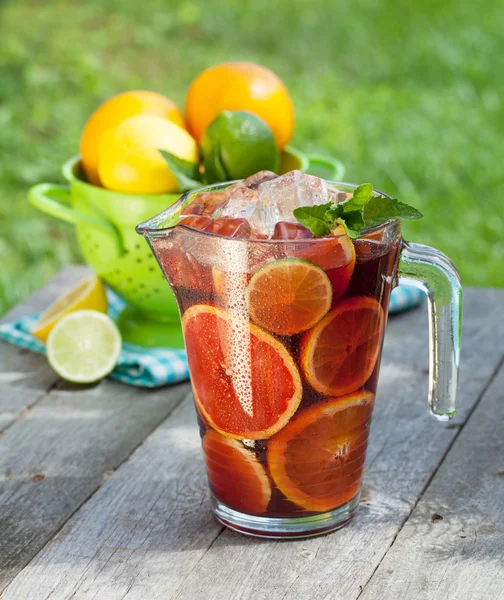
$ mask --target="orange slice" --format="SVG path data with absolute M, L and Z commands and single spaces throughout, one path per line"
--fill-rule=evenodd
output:
M 268 442 L 267 461 L 270 473 L 279 489 L 288 499 L 309 511 L 318 512 L 325 512 L 343 505 L 352 499 L 359 491 L 362 477 L 369 430 L 369 424 L 374 402 L 373 394 L 364 390 L 357 393 L 339 398 L 331 398 L 315 404 L 301 412 L 281 431 Z
M 318 325 L 304 335 L 301 345 L 300 362 L 306 378 L 314 389 L 326 395 L 338 396 L 350 393 L 361 387 L 370 377 L 379 356 L 385 322 L 384 311 L 378 301 L 370 297 L 354 297 L 343 300 L 337 304 Z
M 345 228 L 341 225 L 334 229 L 330 236 L 316 240 L 315 242 L 312 240 L 304 246 L 300 243 L 298 248 L 293 253 L 295 256 L 309 260 L 325 270 L 331 282 L 333 293 L 333 303 L 344 294 L 349 284 L 354 270 L 356 259 L 356 253 L 354 244 L 346 232 Z
M 247 290 L 249 311 L 251 319 L 260 326 L 268 330 L 281 335 L 291 335 L 303 331 L 312 327 L 321 320 L 331 307 L 332 301 L 332 289 L 330 280 L 322 268 L 307 260 L 296 258 L 286 258 L 264 265 L 252 276 Z
M 254 453 L 244 447 L 239 441 L 225 437 L 212 430 L 208 430 L 203 439 L 202 443 L 210 486 L 216 498 L 228 506 L 236 510 L 252 514 L 260 514 L 266 511 L 271 495 L 271 487 L 269 479 L 263 466 L 257 459 Z
M 300 375 L 292 357 L 284 346 L 276 339 L 237 314 L 228 313 L 219 308 L 206 305 L 194 305 L 183 314 L 182 323 L 195 402 L 200 413 L 213 428 L 226 436 L 239 439 L 266 439 L 284 427 L 298 407 L 302 396 L 302 385 Z

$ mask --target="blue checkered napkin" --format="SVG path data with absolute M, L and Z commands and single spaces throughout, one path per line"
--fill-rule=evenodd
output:
M 159 387 L 171 383 L 179 382 L 189 378 L 189 374 L 185 350 L 165 348 L 145 348 L 123 342 L 122 349 L 117 364 L 110 377 L 130 385 L 149 388 Z M 38 314 L 33 316 L 24 317 L 14 322 L 0 325 L 0 339 L 29 350 L 45 354 L 45 347 L 43 343 L 29 333 L 38 318 Z M 108 314 L 115 321 L 126 304 L 113 291 L 107 290 L 109 306 Z
M 389 306 L 389 313 L 398 313 L 415 307 L 421 304 L 425 297 L 425 293 L 422 291 L 412 286 L 400 285 L 393 290 L 391 296 Z
M 124 343 L 117 364 L 109 377 L 134 386 L 152 388 L 189 379 L 189 374 L 185 350 L 165 348 L 146 348 Z M 0 339 L 29 350 L 45 354 L 45 345 L 29 333 L 39 315 L 31 315 L 20 319 L 14 322 L 0 325 Z M 390 312 L 400 312 L 411 308 L 421 303 L 424 295 L 420 290 L 407 286 L 399 286 L 393 290 L 389 308 Z M 126 304 L 113 291 L 107 290 L 109 305 L 108 314 L 115 321 Z

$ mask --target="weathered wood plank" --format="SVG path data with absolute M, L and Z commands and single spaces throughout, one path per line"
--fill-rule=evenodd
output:
M 41 399 L 44 393 L 56 383 L 58 377 L 48 365 L 45 357 L 15 347 L 0 340 L 0 431 L 6 429 L 26 408 L 31 406 Z M 33 314 L 44 309 L 65 290 L 71 287 L 90 272 L 86 267 L 70 267 L 63 270 L 46 285 L 32 296 L 3 316 L 0 322 L 12 321 L 22 316 Z
M 166 599 L 166 589 L 175 589 L 206 551 L 209 543 L 221 530 L 208 509 L 208 491 L 200 454 L 200 442 L 195 430 L 195 416 L 192 400 L 178 407 L 167 421 L 151 435 L 133 455 L 79 512 L 78 519 L 71 522 L 47 545 L 42 554 L 25 569 L 26 577 L 16 580 L 8 589 L 4 597 L 43 600 L 50 597 L 117 599 L 127 596 L 152 599 Z M 158 589 L 152 583 L 163 580 L 163 586 Z
M 106 379 L 96 386 L 76 389 L 75 386 L 58 385 L 40 399 L 34 407 L 8 428 L 0 438 L 0 590 L 13 578 L 80 506 L 101 484 L 108 473 L 124 461 L 129 455 L 171 411 L 189 390 L 188 384 L 152 391 L 129 387 Z
M 357 598 L 393 541 L 457 433 L 458 426 L 437 424 L 426 414 L 427 377 L 427 349 L 425 311 L 416 311 L 391 320 L 386 342 L 381 381 L 368 458 L 364 498 L 359 517 L 345 529 L 326 537 L 287 543 L 253 540 L 222 530 L 211 519 L 193 411 L 185 405 L 146 441 L 11 584 L 4 599 L 55 600 L 86 598 L 129 599 L 212 598 Z M 462 369 L 459 422 L 463 421 L 493 373 L 504 350 L 504 324 L 500 316 L 504 293 L 490 290 L 469 290 L 466 296 L 465 342 Z
M 413 598 L 419 600 L 504 599 L 504 371 L 503 367 L 455 442 L 433 480 L 362 595 L 362 600 L 372 600 Z
M 188 390 L 187 386 L 148 392 L 108 381 L 94 387 L 71 386 L 62 382 L 49 366 L 43 356 L 0 342 L 0 591 L 54 534 L 68 518 L 99 486 L 106 475 L 119 465 L 170 412 Z M 91 272 L 86 266 L 65 268 L 43 288 L 4 316 L 2 323 L 43 310 L 57 297 Z

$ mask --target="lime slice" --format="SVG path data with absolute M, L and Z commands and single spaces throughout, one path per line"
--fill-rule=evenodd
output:
M 272 132 L 266 122 L 256 115 L 247 111 L 222 111 L 205 131 L 201 144 L 205 174 L 205 179 L 210 183 L 227 180 L 242 179 L 262 170 L 277 171 L 279 162 L 279 152 Z
M 90 383 L 100 380 L 111 372 L 116 364 L 121 348 L 121 336 L 114 322 L 105 314 L 92 310 L 79 310 L 66 315 L 52 329 L 47 340 L 46 350 L 49 363 L 59 376 L 68 381 L 75 383 Z

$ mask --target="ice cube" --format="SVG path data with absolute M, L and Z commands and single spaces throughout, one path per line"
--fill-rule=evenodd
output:
M 352 193 L 341 191 L 331 186 L 328 187 L 329 196 L 332 202 L 337 204 L 346 200 L 352 196 Z
M 202 215 L 210 217 L 215 217 L 214 213 L 219 209 L 223 208 L 227 201 L 227 192 L 204 192 L 197 195 L 181 212 L 181 215 Z
M 276 224 L 280 221 L 286 221 L 297 222 L 292 212 L 300 206 L 321 204 L 328 202 L 329 198 L 327 186 L 324 180 L 305 174 L 299 171 L 292 171 L 284 175 L 264 181 L 258 185 L 257 190 L 258 197 L 254 209 L 247 217 L 254 232 L 270 237 L 274 234 Z
M 342 200 L 341 193 L 331 187 L 322 179 L 296 171 L 292 171 L 282 176 L 276 176 L 272 171 L 261 171 L 234 185 L 221 192 L 206 192 L 198 194 L 190 205 L 184 208 L 181 216 L 201 217 L 201 221 L 196 219 L 195 226 L 206 231 L 233 237 L 261 239 L 299 239 L 310 237 L 309 232 L 299 226 L 293 214 L 296 208 L 307 205 L 311 206 L 326 203 L 330 200 L 337 201 Z M 204 218 L 215 220 L 227 219 L 219 225 L 212 222 L 205 226 Z M 295 224 L 290 230 L 287 223 Z
M 278 207 L 280 218 L 279 220 L 293 219 L 293 210 L 301 206 L 312 206 L 327 203 L 329 200 L 328 188 L 326 182 L 320 178 L 303 173 L 299 171 L 290 171 L 284 175 L 260 184 L 258 188 L 259 202 L 267 204 L 273 204 Z
M 250 188 L 251 189 L 255 189 L 261 184 L 267 181 L 274 179 L 278 177 L 274 172 L 267 170 L 262 170 L 250 176 L 243 180 L 242 185 Z
M 224 217 L 243 218 L 248 220 L 249 217 L 255 209 L 257 204 L 258 198 L 257 192 L 240 183 L 232 186 L 226 190 L 227 196 L 227 201 L 225 206 L 222 211 L 221 216 Z
M 278 219 L 276 211 L 274 206 L 267 205 L 263 205 L 259 202 L 258 191 L 245 185 L 245 181 L 248 181 L 253 186 L 253 176 L 243 182 L 239 184 L 234 185 L 227 189 L 228 195 L 227 203 L 222 212 L 223 217 L 243 218 L 247 220 L 251 227 L 251 232 L 255 238 L 269 238 Z
M 179 224 L 184 225 L 190 227 L 194 229 L 202 230 L 206 228 L 212 221 L 211 217 L 208 216 L 195 214 L 196 215 L 185 215 L 180 218 Z
M 250 225 L 253 237 L 260 239 L 271 238 L 274 234 L 277 223 L 281 221 L 297 222 L 293 214 L 294 209 L 300 206 L 325 203 L 329 201 L 329 195 L 327 185 L 324 181 L 316 177 L 305 174 L 299 171 L 292 171 L 280 177 L 271 172 L 262 171 L 227 189 L 227 201 L 222 211 L 221 215 L 225 217 L 242 218 L 247 220 Z
M 228 237 L 249 238 L 251 235 L 251 228 L 247 220 L 243 218 L 221 217 L 219 219 L 213 220 L 210 224 L 205 227 L 205 232 L 212 233 Z
M 283 239 L 287 240 L 308 239 L 313 237 L 311 231 L 299 223 L 295 223 L 288 221 L 280 221 L 276 223 L 272 237 L 272 239 Z

